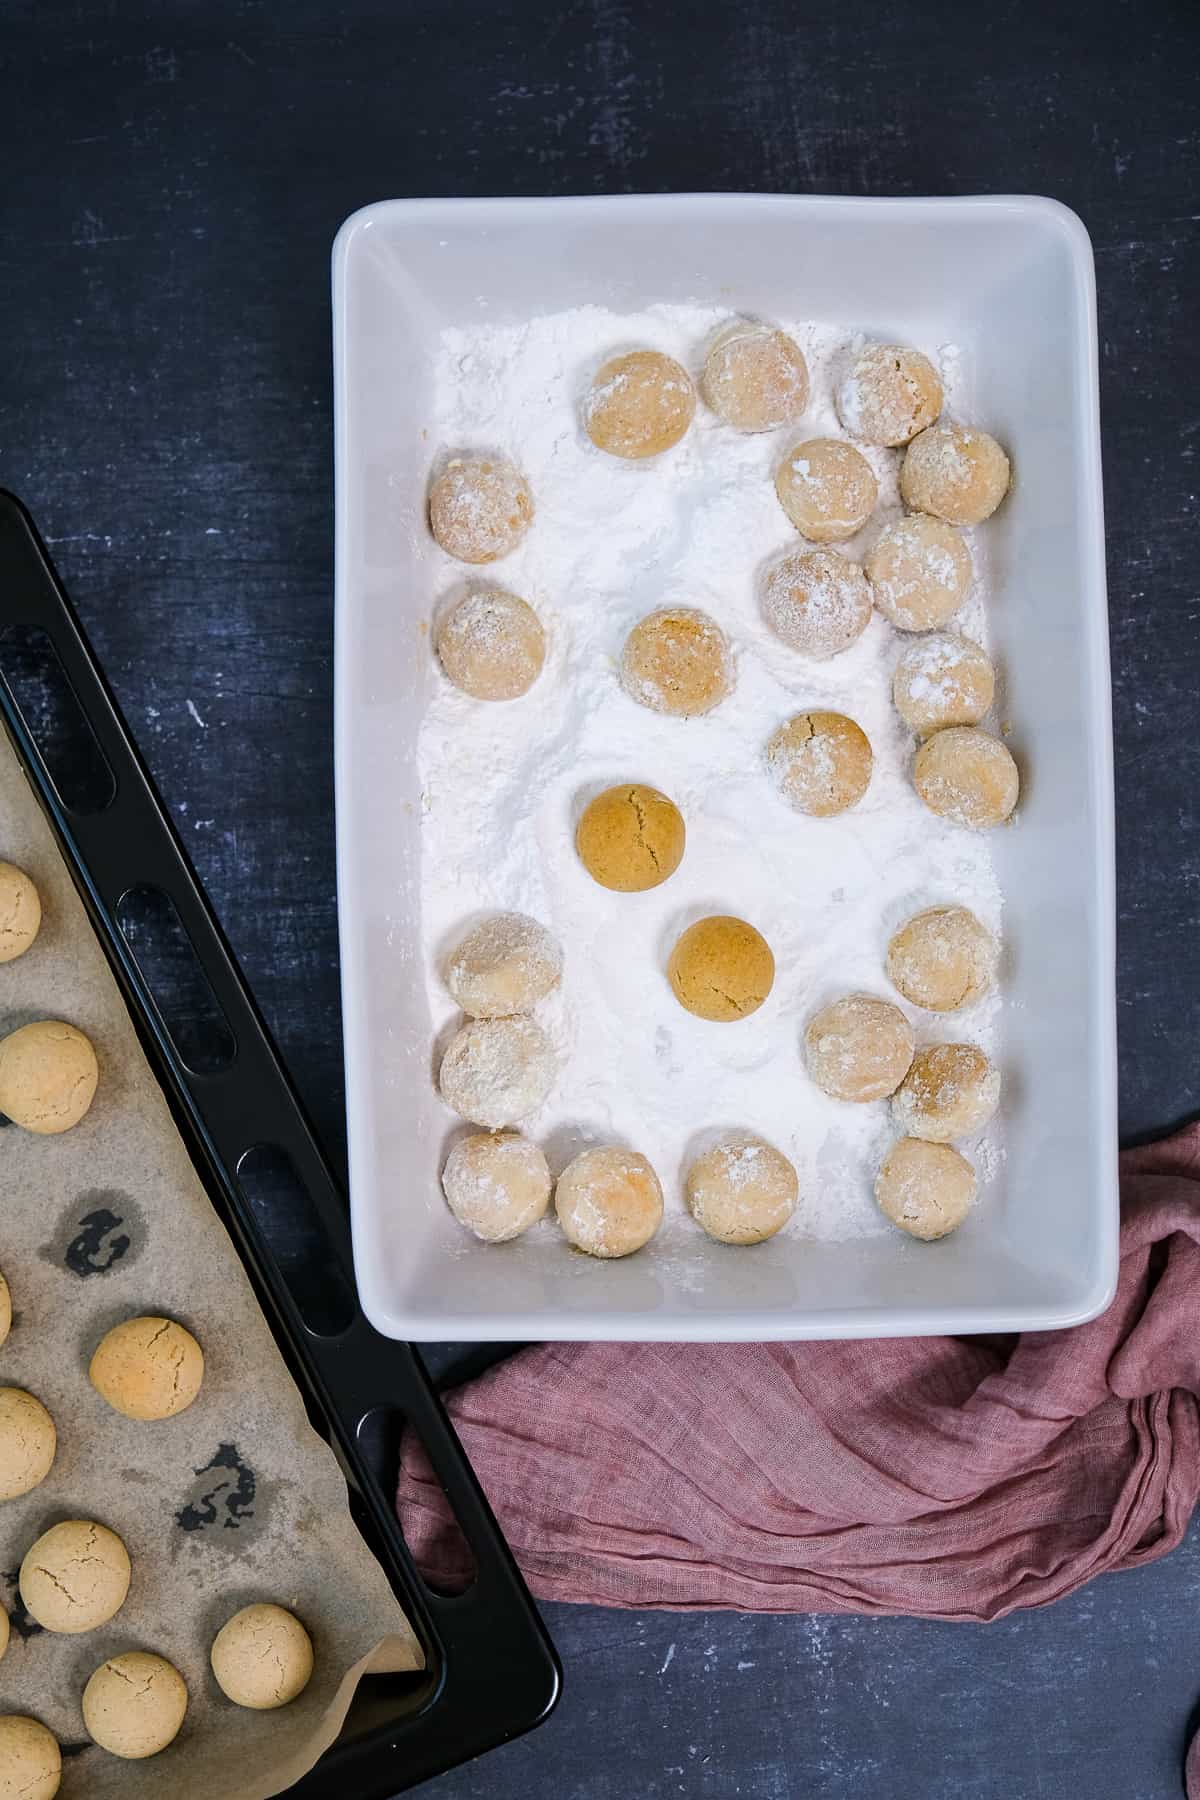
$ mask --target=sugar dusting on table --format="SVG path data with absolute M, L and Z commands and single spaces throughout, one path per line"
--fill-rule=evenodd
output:
M 522 1127 L 545 1147 L 554 1175 L 579 1148 L 614 1140 L 646 1154 L 668 1196 L 664 1240 L 685 1244 L 682 1175 L 717 1129 L 753 1130 L 784 1151 L 799 1171 L 800 1201 L 790 1230 L 835 1240 L 888 1231 L 872 1203 L 873 1175 L 895 1132 L 886 1102 L 855 1106 L 822 1096 L 803 1069 L 802 1036 L 807 1018 L 838 995 L 861 990 L 899 1001 L 883 970 L 887 938 L 910 914 L 935 903 L 961 902 L 998 930 L 1001 901 L 987 838 L 932 817 L 909 780 L 913 740 L 891 705 L 891 673 L 907 642 L 876 615 L 851 649 L 823 663 L 803 658 L 768 630 L 759 610 L 762 571 L 784 551 L 805 548 L 780 508 L 772 475 L 789 444 L 817 435 L 844 436 L 833 405 L 833 383 L 857 339 L 843 326 L 780 322 L 802 346 L 812 375 L 809 409 L 792 430 L 742 435 L 702 406 L 680 446 L 645 463 L 626 463 L 594 449 L 580 427 L 589 379 L 608 357 L 638 345 L 667 352 L 698 375 L 707 345 L 729 317 L 712 308 L 661 306 L 633 316 L 590 306 L 513 325 L 446 329 L 441 339 L 430 453 L 482 448 L 510 455 L 529 479 L 537 513 L 523 545 L 486 575 L 532 604 L 548 633 L 547 667 L 526 697 L 509 703 L 475 703 L 440 679 L 420 732 L 422 932 L 432 1024 L 443 1035 L 456 1013 L 443 979 L 445 960 L 467 929 L 490 910 L 521 910 L 543 921 L 563 944 L 562 989 L 537 1010 L 560 1059 L 552 1096 Z M 737 670 L 733 694 L 703 718 L 668 718 L 638 706 L 620 686 L 617 664 L 629 628 L 663 605 L 700 607 L 728 633 Z M 604 787 L 632 780 L 661 788 L 683 810 L 688 848 L 677 874 L 650 893 L 619 895 L 595 885 L 575 856 L 574 829 L 581 808 Z M 731 1024 L 707 1024 L 682 1010 L 665 979 L 666 960 L 680 930 L 709 912 L 740 915 L 764 933 L 776 956 L 776 986 L 758 1013 Z M 763 761 L 769 736 L 795 712 L 816 708 L 845 712 L 864 728 L 875 756 L 866 797 L 840 817 L 813 820 L 792 812 L 775 791 Z M 941 1017 L 910 1010 L 919 1043 L 964 1038 L 995 1052 L 999 1002 L 995 994 L 964 1013 Z M 858 560 L 898 512 L 896 452 L 863 448 L 880 484 L 880 505 L 862 534 L 838 548 Z M 978 534 L 972 534 L 978 580 L 952 627 L 987 646 Z M 463 586 L 464 567 L 437 551 L 429 612 Z M 956 353 L 920 346 L 939 360 L 952 415 L 958 381 Z M 985 1180 L 999 1153 L 995 1132 L 969 1150 Z

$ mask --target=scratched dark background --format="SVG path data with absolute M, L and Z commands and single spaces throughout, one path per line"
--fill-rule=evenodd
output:
M 218 0 L 160 5 L 1 4 L 0 478 L 32 507 L 321 1129 L 338 1156 L 343 1134 L 331 786 L 331 466 L 328 250 L 338 223 L 363 202 L 388 196 L 735 188 L 834 193 L 1047 192 L 1079 210 L 1095 241 L 1099 287 L 1118 790 L 1122 1130 L 1152 1133 L 1198 1107 L 1200 844 L 1200 615 L 1195 453 L 1200 416 L 1197 80 L 1200 14 L 1192 0 L 974 5 L 925 0 L 856 9 L 844 0 L 761 0 L 746 9 L 672 0 L 563 0 L 557 5 Z M 984 1629 L 915 1623 L 624 1614 L 549 1608 L 568 1677 L 563 1705 L 544 1730 L 426 1789 L 433 1800 L 608 1800 L 608 1796 L 852 1800 L 1015 1800 L 1073 1790 L 1096 1800 L 1174 1800 L 1188 1714 L 1200 1691 L 1200 1529 L 1174 1557 L 1139 1574 L 1107 1578 L 1070 1603 Z

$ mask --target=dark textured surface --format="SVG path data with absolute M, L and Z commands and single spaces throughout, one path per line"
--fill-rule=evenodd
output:
M 880 9 L 767 0 L 749 9 L 610 0 L 556 7 L 370 3 L 42 4 L 2 8 L 4 217 L 1 294 L 0 477 L 32 506 L 321 1128 L 338 1154 L 342 1139 L 331 792 L 331 531 L 328 246 L 344 214 L 385 195 L 728 188 L 885 193 L 1043 191 L 1079 210 L 1095 240 L 1099 286 L 1118 783 L 1122 1125 L 1127 1135 L 1151 1132 L 1200 1105 L 1195 1047 L 1200 1010 L 1200 755 L 1196 734 L 1200 649 L 1194 457 L 1198 434 L 1197 9 L 1187 3 L 950 6 L 939 0 Z M 551 1609 L 567 1669 L 567 1698 L 548 1728 L 428 1791 L 444 1800 L 620 1795 L 854 1796 L 854 1800 L 1009 1800 L 1073 1790 L 1100 1800 L 1166 1800 L 1175 1794 L 1187 1711 L 1199 1689 L 1200 1534 L 1176 1558 L 1041 1614 L 983 1630 L 918 1624 L 622 1615 Z

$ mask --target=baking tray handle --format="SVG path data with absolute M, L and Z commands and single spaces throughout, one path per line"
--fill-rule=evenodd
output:
M 375 1777 L 368 1774 L 365 1746 L 339 1745 L 293 1791 L 302 1797 L 333 1793 L 328 1771 L 352 1763 L 358 1800 L 387 1795 L 530 1728 L 546 1716 L 557 1700 L 562 1676 L 551 1643 L 423 1365 L 412 1347 L 376 1334 L 356 1305 L 346 1203 L 254 1001 L 27 511 L 16 498 L 0 489 L 0 713 L 43 807 L 209 1195 L 229 1230 L 294 1375 L 318 1407 L 362 1514 L 368 1535 L 424 1647 L 433 1675 L 410 1716 L 374 1734 Z M 360 1437 L 365 1421 L 386 1407 L 416 1427 L 473 1552 L 477 1576 L 467 1593 L 453 1597 L 435 1595 L 423 1584 L 399 1529 L 389 1485 L 395 1471 L 370 1466 Z M 123 896 L 147 886 L 169 897 L 233 1037 L 225 1063 L 201 1072 L 185 1062 L 118 919 Z M 15 630 L 44 632 L 112 777 L 111 797 L 90 813 L 67 805 L 5 673 L 5 645 Z M 247 1154 L 264 1146 L 284 1152 L 319 1227 L 329 1283 L 343 1283 L 350 1311 L 335 1330 L 313 1330 L 240 1182 L 239 1171 Z

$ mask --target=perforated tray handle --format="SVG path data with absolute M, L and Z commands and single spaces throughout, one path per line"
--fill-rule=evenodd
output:
M 115 780 L 115 795 L 103 811 L 80 815 L 65 805 L 0 667 L 0 712 L 58 841 L 170 1105 L 298 1382 L 315 1400 L 343 1467 L 371 1521 L 376 1551 L 438 1675 L 421 1708 L 375 1737 L 376 1774 L 367 1773 L 365 1750 L 336 1746 L 293 1791 L 310 1798 L 338 1791 L 333 1772 L 353 1768 L 357 1800 L 380 1799 L 539 1723 L 557 1700 L 561 1677 L 553 1648 L 449 1421 L 413 1348 L 376 1334 L 358 1309 L 347 1331 L 323 1338 L 308 1329 L 236 1177 L 244 1154 L 262 1144 L 284 1150 L 311 1202 L 329 1251 L 352 1288 L 352 1261 L 346 1204 L 231 951 L 89 646 L 29 514 L 16 498 L 0 489 L 0 634 L 18 625 L 45 632 Z M 425 1588 L 404 1541 L 390 1495 L 362 1455 L 358 1428 L 376 1406 L 396 1407 L 417 1429 L 474 1554 L 478 1574 L 468 1593 L 447 1599 Z M 129 888 L 156 886 L 171 899 L 236 1041 L 232 1059 L 215 1073 L 195 1073 L 179 1057 L 165 1019 L 116 920 L 119 902 Z

